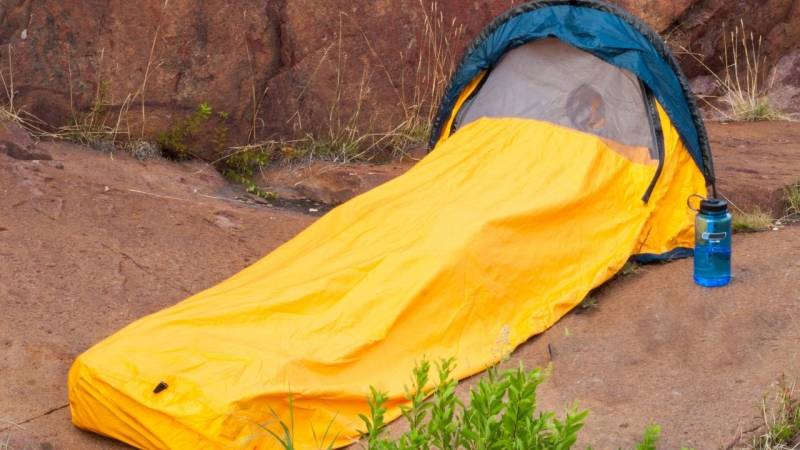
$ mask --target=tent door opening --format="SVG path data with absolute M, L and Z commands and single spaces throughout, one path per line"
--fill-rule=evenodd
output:
M 657 165 L 656 175 L 641 199 L 648 201 L 662 170 L 664 158 L 663 133 L 654 97 L 646 86 L 631 72 L 612 65 L 589 53 L 571 46 L 555 38 L 545 38 L 522 45 L 507 52 L 490 72 L 456 115 L 453 132 L 481 118 L 521 118 L 545 121 L 600 137 L 616 152 L 637 163 Z

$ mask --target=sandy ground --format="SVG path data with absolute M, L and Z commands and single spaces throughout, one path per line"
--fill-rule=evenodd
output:
M 72 428 L 66 403 L 66 373 L 73 359 L 82 351 L 137 318 L 174 303 L 237 272 L 296 234 L 316 218 L 303 207 L 272 207 L 245 202 L 212 171 L 200 163 L 179 165 L 159 160 L 143 163 L 123 155 L 103 154 L 67 144 L 42 143 L 38 149 L 53 160 L 27 160 L 0 152 L 0 370 L 0 444 L 10 437 L 10 448 L 75 449 L 115 448 L 122 445 Z M 582 314 L 573 314 L 517 350 L 509 364 L 554 365 L 554 377 L 541 388 L 541 406 L 559 410 L 576 400 L 591 413 L 584 436 L 596 449 L 613 448 L 631 443 L 649 421 L 664 428 L 664 449 L 690 445 L 699 449 L 726 446 L 739 428 L 755 424 L 759 397 L 783 374 L 800 377 L 800 326 L 796 320 L 800 307 L 800 226 L 735 238 L 736 279 L 731 287 L 712 291 L 697 288 L 690 282 L 691 260 L 644 268 L 639 274 L 614 281 L 596 294 L 598 308 Z M 728 193 L 747 192 L 736 180 L 760 180 L 774 192 L 795 174 L 800 179 L 800 135 L 779 123 L 760 128 L 751 135 L 746 125 L 722 125 L 711 127 L 720 178 Z M 757 164 L 749 162 L 762 148 L 772 156 Z M 756 173 L 733 170 L 743 167 Z

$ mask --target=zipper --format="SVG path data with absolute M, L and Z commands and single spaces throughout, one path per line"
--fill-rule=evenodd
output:
M 658 160 L 658 164 L 655 175 L 642 198 L 643 203 L 648 203 L 655 187 L 662 173 L 664 165 L 665 159 L 664 136 L 654 97 L 648 87 L 640 80 L 639 81 L 646 110 L 650 124 L 653 142 Z

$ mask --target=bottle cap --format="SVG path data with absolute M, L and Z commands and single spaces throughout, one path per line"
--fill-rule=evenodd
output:
M 728 211 L 728 202 L 723 199 L 710 198 L 702 200 L 700 204 L 700 211 L 706 213 L 719 213 Z

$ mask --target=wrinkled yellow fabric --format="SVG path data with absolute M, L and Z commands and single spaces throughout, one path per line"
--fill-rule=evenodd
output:
M 70 372 L 68 393 L 74 424 L 142 448 L 200 449 L 205 448 L 279 448 L 262 426 L 278 432 L 273 413 L 288 423 L 290 396 L 293 402 L 296 449 L 319 448 L 315 440 L 330 424 L 329 437 L 337 436 L 337 447 L 356 440 L 362 425 L 356 415 L 366 412 L 369 385 L 390 393 L 389 418 L 397 417 L 412 367 L 422 358 L 455 357 L 457 378 L 472 375 L 495 363 L 528 338 L 547 329 L 583 299 L 588 292 L 610 278 L 645 241 L 654 249 L 676 240 L 669 232 L 692 226 L 682 214 L 652 214 L 659 210 L 684 208 L 685 199 L 661 186 L 648 204 L 641 201 L 657 167 L 632 162 L 611 150 L 597 137 L 543 122 L 517 119 L 481 119 L 456 132 L 406 174 L 336 208 L 293 239 L 233 277 L 174 306 L 133 323 L 78 357 Z M 658 228 L 665 242 L 642 237 L 649 228 Z M 169 387 L 157 394 L 152 390 L 163 380 Z M 678 167 L 658 182 L 669 184 Z M 652 223 L 654 218 L 680 223 Z
M 652 195 L 652 201 L 658 204 L 645 228 L 641 244 L 637 249 L 636 254 L 652 254 L 659 255 L 679 247 L 694 248 L 694 212 L 686 206 L 687 198 L 693 194 L 707 196 L 705 179 L 685 147 L 677 131 L 672 125 L 665 111 L 658 105 L 658 110 L 663 129 L 665 157 L 663 169 Z

